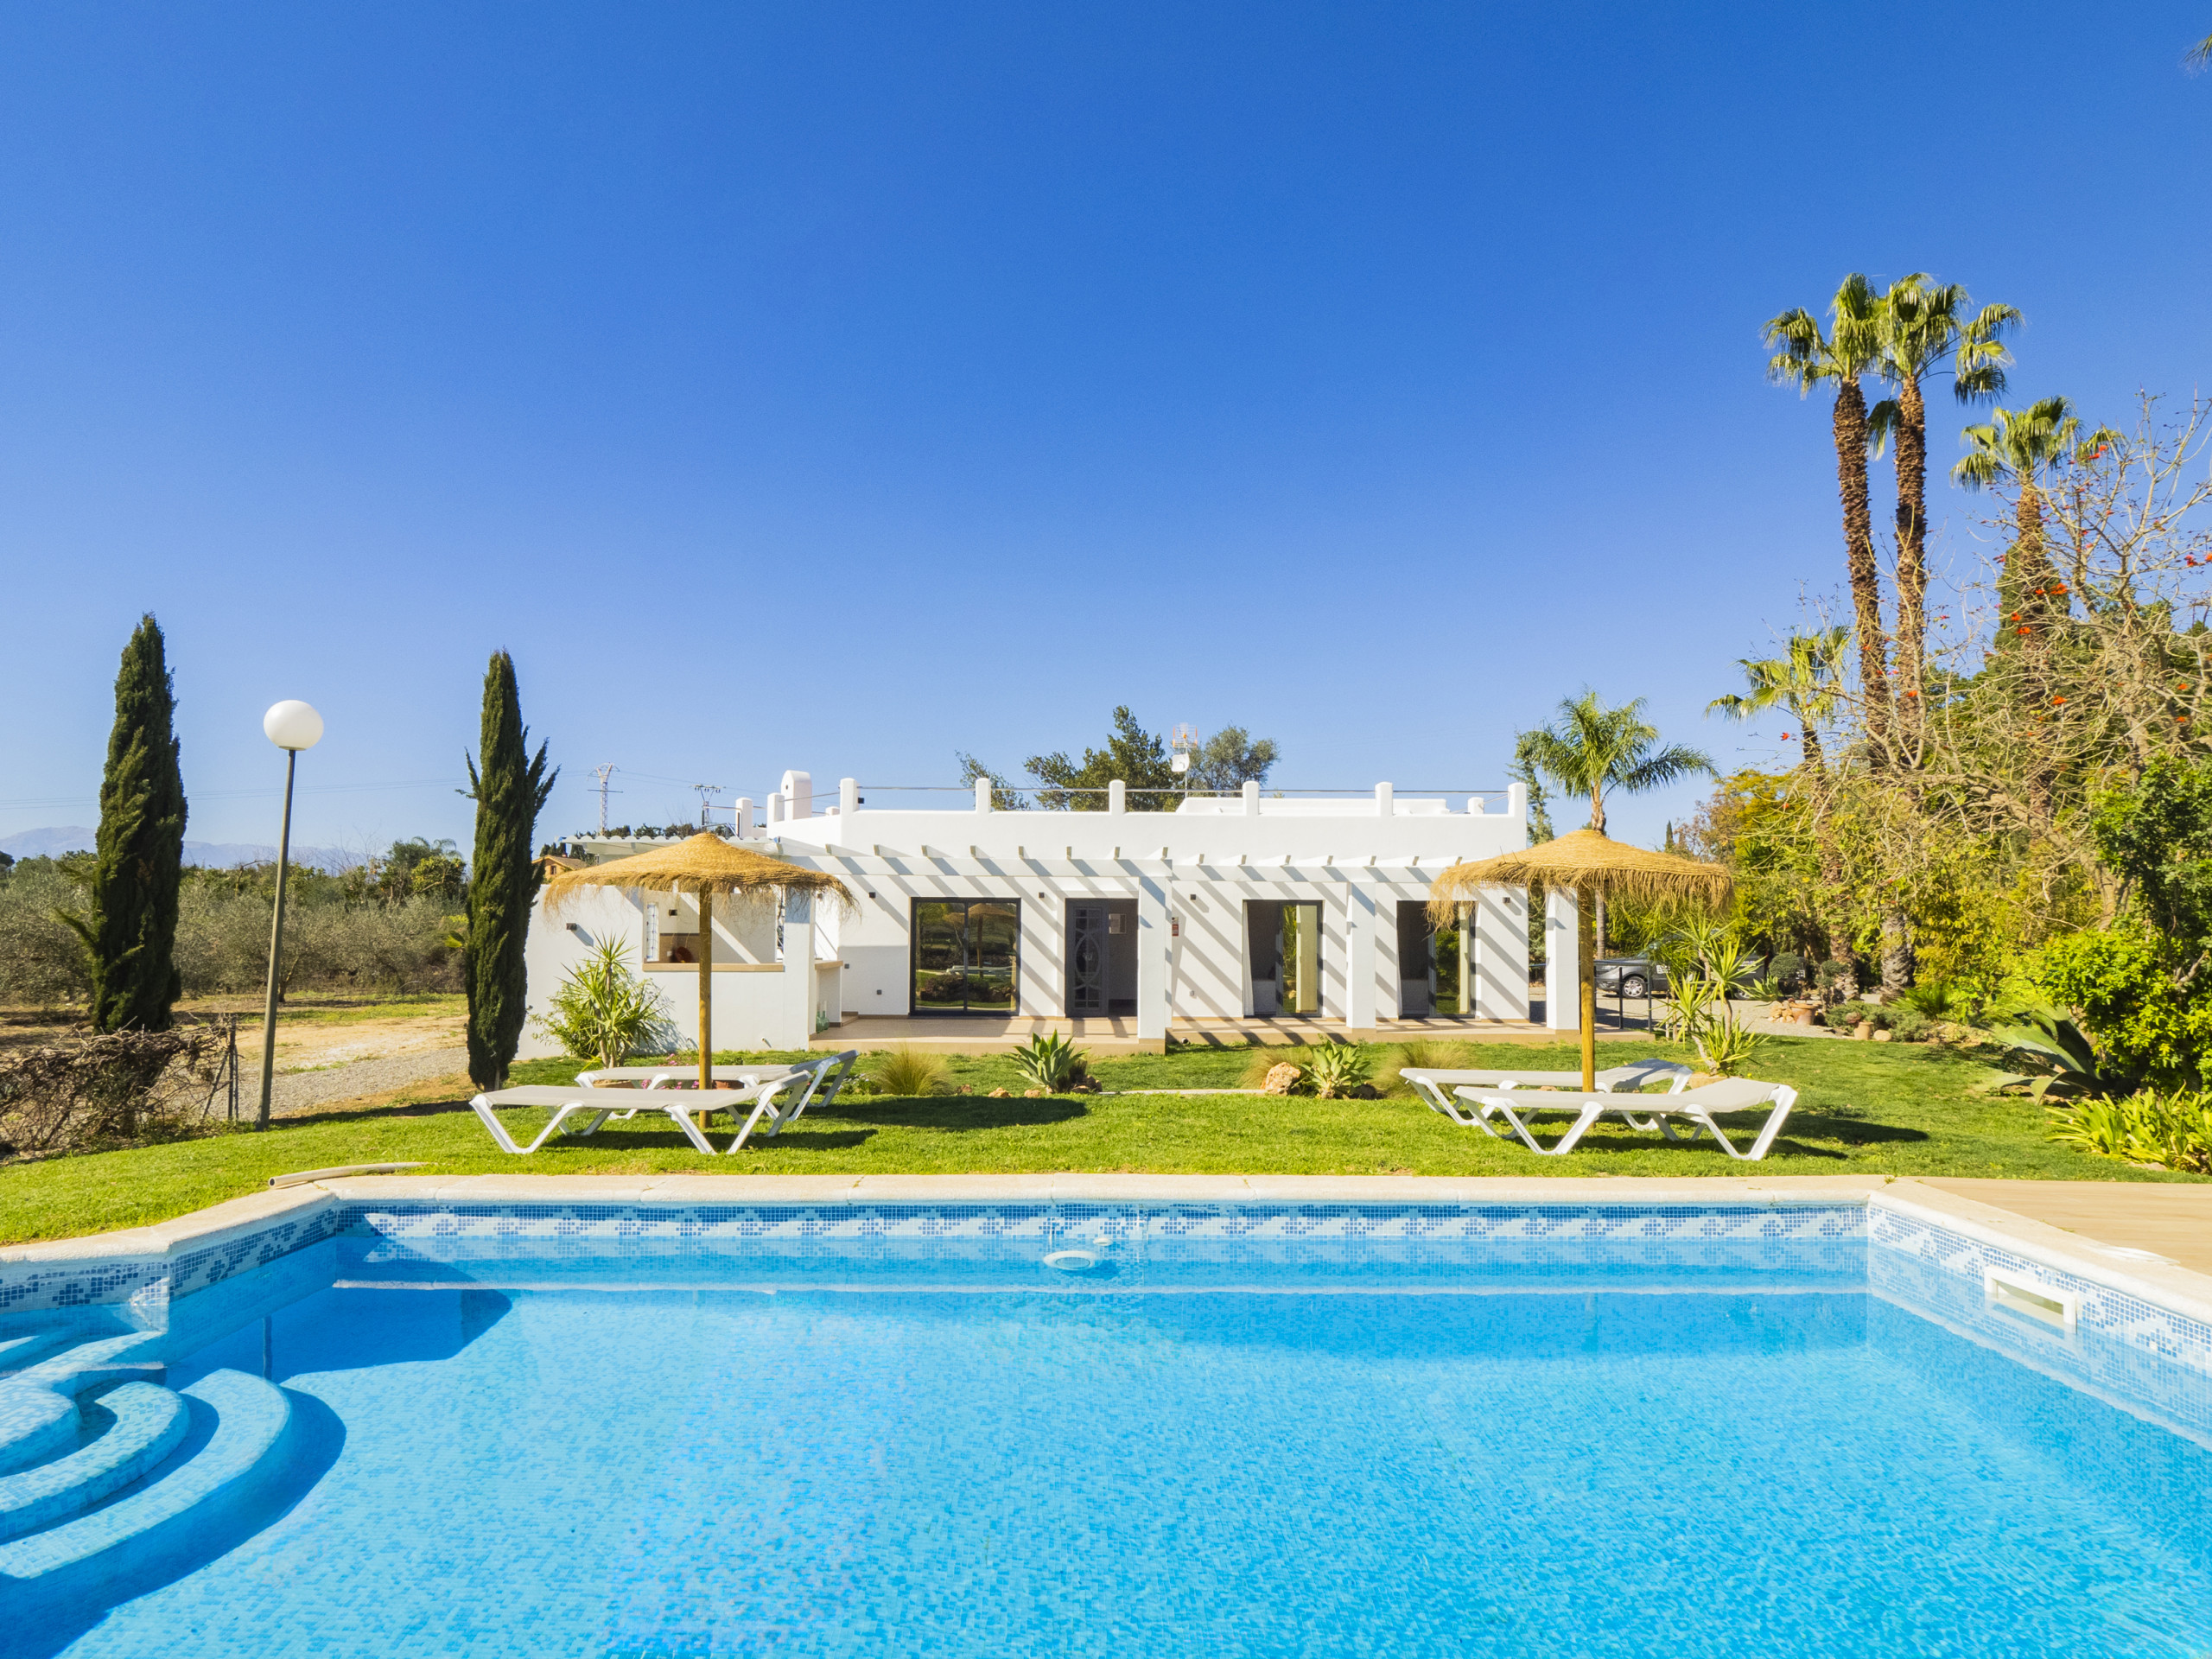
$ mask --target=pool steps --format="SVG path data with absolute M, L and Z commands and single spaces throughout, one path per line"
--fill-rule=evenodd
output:
M 80 1569 L 99 1575 L 126 1569 L 149 1548 L 186 1541 L 210 1509 L 252 1491 L 259 1474 L 280 1464 L 292 1409 L 282 1389 L 237 1370 L 215 1370 L 180 1391 L 149 1379 L 159 1369 L 137 1357 L 154 1338 L 150 1332 L 81 1343 L 0 1381 L 0 1586 L 28 1588 Z
M 143 1382 L 126 1382 L 103 1396 L 97 1404 L 113 1421 L 92 1443 L 50 1462 L 0 1479 L 0 1541 L 41 1529 L 75 1515 L 147 1474 L 174 1452 L 189 1428 L 189 1411 L 180 1395 L 164 1388 Z

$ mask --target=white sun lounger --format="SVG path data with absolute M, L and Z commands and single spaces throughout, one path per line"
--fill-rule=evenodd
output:
M 666 1115 L 699 1151 L 713 1156 L 715 1150 L 690 1114 L 754 1103 L 766 1084 L 753 1084 L 713 1096 L 713 1108 L 700 1104 L 701 1096 L 672 1090 L 613 1090 L 575 1085 L 525 1085 L 479 1093 L 469 1104 L 502 1150 L 516 1155 L 534 1153 L 556 1134 L 568 1133 L 582 1137 L 594 1134 L 612 1116 L 634 1117 L 639 1111 Z M 528 1145 L 518 1145 L 496 1115 L 499 1109 L 513 1108 L 550 1109 L 554 1116 Z M 579 1128 L 569 1128 L 572 1120 L 588 1114 L 590 1121 Z
M 1463 1110 L 1455 1100 L 1455 1091 L 1559 1088 L 1580 1093 L 1582 1077 L 1580 1071 L 1404 1069 L 1400 1073 L 1430 1108 L 1464 1127 L 1478 1127 L 1491 1133 L 1491 1109 L 1478 1103 L 1473 1110 Z M 1689 1067 L 1677 1063 L 1648 1060 L 1611 1068 L 1595 1074 L 1600 1093 L 1637 1093 L 1650 1084 L 1670 1080 L 1673 1093 L 1681 1091 L 1693 1074 Z M 1555 1109 L 1555 1103 L 1547 1099 L 1541 1106 L 1531 1101 L 1522 1110 Z M 1648 1129 L 1655 1126 L 1648 1122 L 1636 1127 Z
M 659 1065 L 630 1065 L 588 1070 L 576 1073 L 576 1083 L 586 1087 L 663 1087 L 696 1080 L 698 1075 L 696 1065 L 677 1064 Z M 789 1073 L 797 1068 L 788 1064 L 766 1064 L 755 1065 L 717 1065 L 710 1068 L 709 1080 L 719 1083 L 754 1083 Z
M 667 1116 L 699 1152 L 717 1156 L 701 1122 L 709 1113 L 750 1110 L 723 1156 L 741 1149 L 765 1121 L 771 1139 L 817 1100 L 824 1106 L 835 1098 L 858 1059 L 858 1051 L 846 1051 L 795 1066 L 715 1069 L 716 1072 L 749 1071 L 757 1074 L 730 1090 L 702 1091 L 654 1087 L 652 1079 L 643 1090 L 543 1085 L 523 1086 L 479 1094 L 471 1107 L 504 1151 L 519 1155 L 535 1152 L 556 1134 L 564 1132 L 581 1138 L 596 1133 L 610 1118 L 632 1119 L 643 1111 Z M 518 1145 L 495 1115 L 499 1108 L 551 1108 L 554 1117 L 527 1146 Z M 569 1124 L 588 1113 L 590 1120 L 576 1128 Z
M 758 1101 L 726 1154 L 740 1150 L 764 1119 L 766 1122 L 766 1137 L 773 1138 L 785 1127 L 797 1121 L 820 1094 L 820 1104 L 828 1106 L 840 1090 L 859 1058 L 858 1051 L 846 1051 L 802 1065 L 764 1084 Z M 799 1089 L 795 1099 L 788 1099 L 793 1089 Z
M 1797 1100 L 1796 1090 L 1789 1086 L 1746 1079 L 1724 1079 L 1666 1096 L 1583 1093 L 1532 1096 L 1491 1089 L 1460 1087 L 1457 1096 L 1502 1117 L 1529 1148 L 1541 1155 L 1559 1156 L 1569 1153 L 1596 1122 L 1607 1113 L 1621 1115 L 1635 1128 L 1649 1128 L 1651 1122 L 1637 1122 L 1638 1113 L 1654 1121 L 1669 1141 L 1694 1140 L 1699 1130 L 1709 1132 L 1730 1158 L 1745 1161 L 1764 1160 Z M 1738 1150 L 1714 1121 L 1716 1116 L 1753 1110 L 1770 1104 L 1772 1109 L 1748 1150 Z M 1575 1121 L 1553 1146 L 1547 1147 L 1536 1142 L 1521 1115 L 1535 1109 L 1575 1112 Z M 1674 1125 L 1678 1119 L 1691 1125 L 1688 1137 L 1677 1135 Z

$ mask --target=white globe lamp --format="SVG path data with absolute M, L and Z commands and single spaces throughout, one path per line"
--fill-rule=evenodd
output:
M 269 741 L 287 752 L 287 762 L 264 1014 L 262 1065 L 257 1128 L 266 1130 L 270 1121 L 273 1084 L 276 1006 L 281 978 L 281 947 L 289 864 L 289 842 L 294 777 L 298 753 L 314 747 L 324 734 L 323 720 L 312 705 L 300 700 L 284 700 L 273 704 L 264 715 L 263 728 Z
M 324 733 L 322 716 L 308 703 L 296 700 L 285 700 L 272 705 L 264 715 L 263 725 L 265 736 L 276 747 L 294 753 L 315 747 Z

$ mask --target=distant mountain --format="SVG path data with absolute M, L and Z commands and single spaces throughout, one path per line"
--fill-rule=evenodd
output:
M 79 826 L 29 830 L 0 839 L 0 851 L 17 859 L 48 856 L 93 849 L 96 838 L 94 831 Z M 188 865 L 217 868 L 274 861 L 277 850 L 273 844 L 187 842 L 183 846 L 183 859 Z M 295 864 L 334 872 L 351 867 L 358 859 L 340 849 L 302 846 L 291 849 Z
M 16 858 L 55 856 L 64 853 L 92 849 L 95 842 L 94 831 L 79 827 L 35 829 L 0 839 L 0 851 Z

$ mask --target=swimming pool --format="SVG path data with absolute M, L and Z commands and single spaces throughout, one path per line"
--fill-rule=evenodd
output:
M 5 1652 L 87 1655 L 1352 1654 L 2186 1655 L 2212 1649 L 2212 1408 L 2196 1326 L 2140 1305 L 2029 1260 L 1983 1284 L 1956 1259 L 1961 1233 L 1866 1203 L 639 1205 L 341 1200 L 245 1268 L 165 1302 L 111 1282 L 111 1301 L 10 1313 L 18 1389 L 67 1382 L 68 1366 L 158 1363 L 99 1392 L 69 1456 L 130 1429 L 130 1386 L 186 1401 L 184 1436 L 98 1510 L 0 1544 Z M 131 1501 L 213 1457 L 207 1492 L 168 1523 L 130 1532 Z M 37 1573 L 39 1541 L 121 1513 L 115 1536 L 77 1566 Z

